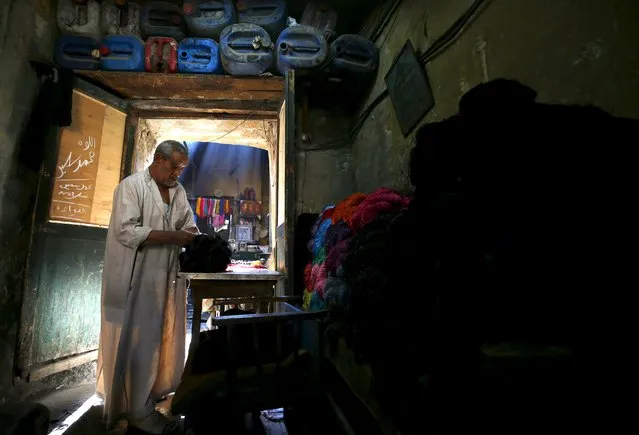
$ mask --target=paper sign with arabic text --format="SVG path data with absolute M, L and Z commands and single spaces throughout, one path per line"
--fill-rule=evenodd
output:
M 72 126 L 63 128 L 59 137 L 58 155 L 56 164 L 55 173 L 51 174 L 54 180 L 53 185 L 49 218 L 55 220 L 83 223 L 90 223 L 94 195 L 95 191 L 105 109 L 104 105 L 78 92 L 73 92 Z

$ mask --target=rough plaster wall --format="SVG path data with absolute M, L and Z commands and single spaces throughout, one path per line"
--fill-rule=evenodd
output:
M 639 52 L 636 47 L 639 36 L 639 3 L 635 0 L 595 0 L 587 2 L 578 0 L 494 0 L 479 18 L 473 22 L 455 44 L 426 66 L 435 99 L 435 107 L 422 122 L 439 120 L 456 112 L 459 99 L 464 92 L 483 81 L 500 77 L 516 79 L 538 90 L 538 100 L 545 102 L 594 104 L 616 114 L 639 118 Z M 409 191 L 408 160 L 411 136 L 403 138 L 391 102 L 387 97 L 370 115 L 353 144 L 354 185 L 356 190 L 369 191 L 382 185 L 390 186 Z M 390 32 L 385 31 L 378 44 L 388 36 L 380 51 L 380 66 L 376 83 L 369 97 L 369 103 L 385 88 L 383 77 L 406 40 L 410 38 L 416 50 L 421 53 L 467 9 L 473 0 L 404 0 Z
M 146 120 L 148 126 L 158 143 L 165 140 L 176 140 L 190 142 L 208 142 L 223 143 L 231 145 L 242 145 L 265 149 L 274 146 L 274 141 L 277 123 L 271 120 L 248 119 L 220 119 L 210 118 L 188 119 L 159 119 L 151 118 Z
M 351 156 L 350 150 L 344 149 L 313 152 L 298 152 L 296 165 L 301 175 L 297 180 L 297 214 L 321 211 L 326 205 L 333 204 L 345 198 L 353 192 L 352 183 Z
M 133 174 L 142 171 L 150 165 L 153 159 L 153 153 L 157 144 L 156 138 L 145 119 L 140 118 L 138 122 L 134 144 L 133 167 Z
M 17 333 L 25 265 L 31 227 L 31 215 L 37 183 L 37 174 L 21 166 L 17 160 L 18 144 L 40 84 L 26 60 L 51 60 L 56 31 L 52 7 L 47 0 L 10 1 L 4 0 L 0 6 L 0 192 L 0 404 L 4 401 L 12 385 L 14 353 Z M 44 144 L 27 144 L 36 147 Z
M 296 159 L 296 190 L 297 202 L 296 207 L 297 215 L 304 212 L 320 212 L 326 205 L 336 203 L 353 192 L 353 174 L 351 164 L 351 151 L 344 139 L 350 133 L 351 119 L 341 111 L 310 108 L 309 113 L 308 128 L 303 128 L 298 115 L 296 142 L 297 146 Z M 310 141 L 302 142 L 301 137 L 303 132 L 310 136 Z

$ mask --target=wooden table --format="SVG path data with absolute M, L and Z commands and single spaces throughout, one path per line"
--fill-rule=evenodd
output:
M 285 277 L 282 273 L 266 269 L 249 269 L 245 271 L 235 271 L 219 273 L 179 273 L 177 277 L 189 280 L 193 302 L 193 315 L 191 343 L 189 349 L 189 354 L 193 352 L 199 342 L 203 299 L 215 299 L 230 300 L 226 303 L 245 303 L 251 300 L 259 301 L 260 298 L 273 297 L 277 281 Z

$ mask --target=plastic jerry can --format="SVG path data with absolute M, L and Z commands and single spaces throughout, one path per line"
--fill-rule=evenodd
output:
M 359 74 L 375 74 L 378 68 L 379 62 L 379 51 L 372 41 L 359 35 L 351 34 L 345 34 L 338 37 L 331 45 L 331 61 L 328 69 L 333 73 L 338 75 Z
M 106 35 L 132 35 L 140 37 L 140 8 L 138 4 L 123 0 L 102 0 L 100 18 L 102 31 Z
M 100 69 L 114 71 L 145 71 L 145 45 L 143 41 L 136 36 L 128 35 L 112 35 L 104 38 L 100 48 Z
M 100 6 L 97 0 L 59 0 L 57 7 L 57 22 L 60 32 L 64 35 L 73 35 L 88 36 L 100 40 L 102 36 L 100 25 Z
M 220 34 L 223 29 L 232 24 L 236 23 L 236 15 L 232 0 L 211 1 L 203 0 L 188 0 L 183 3 L 183 8 L 188 30 L 190 36 L 205 38 L 211 38 L 219 41 Z
M 99 57 L 99 51 L 100 45 L 98 41 L 90 37 L 73 35 L 63 35 L 56 41 L 55 58 L 55 63 L 62 68 L 82 70 L 97 70 L 100 64 Z
M 335 10 L 330 8 L 328 1 L 309 1 L 306 6 L 303 12 L 300 24 L 310 26 L 316 28 L 322 32 L 327 41 L 331 40 L 335 34 L 337 19 L 337 14 Z
M 210 73 L 208 74 L 223 73 L 219 55 L 219 49 L 218 45 L 214 40 L 205 38 L 185 38 L 178 46 L 178 71 L 182 73 Z
M 287 12 L 285 0 L 237 0 L 236 5 L 238 16 L 238 23 L 247 23 L 257 25 L 267 31 L 273 41 L 277 39 L 282 30 L 286 29 Z
M 173 73 L 177 72 L 177 42 L 174 38 L 166 37 L 151 37 L 147 39 L 145 46 L 145 70 L 148 72 Z
M 321 31 L 313 27 L 302 25 L 294 25 L 284 30 L 280 35 L 277 42 L 277 68 L 284 75 L 289 69 L 294 69 L 298 72 L 303 74 L 311 70 L 322 67 L 326 62 L 328 55 L 328 45 Z
M 220 50 L 221 60 L 224 70 L 231 75 L 259 75 L 268 69 L 271 65 L 273 57 L 273 45 L 269 35 L 263 28 L 253 24 L 234 24 L 224 29 L 221 34 L 220 39 Z
M 183 14 L 182 9 L 175 5 L 167 2 L 156 1 L 152 1 L 143 5 L 140 14 L 140 27 L 142 35 L 145 38 L 156 36 L 170 37 L 178 41 L 182 40 L 185 36 L 186 25 Z

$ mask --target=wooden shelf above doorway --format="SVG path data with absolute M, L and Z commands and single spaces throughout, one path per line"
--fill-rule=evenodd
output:
M 223 75 L 173 74 L 109 71 L 95 71 L 75 70 L 75 74 L 79 77 L 98 85 L 122 98 L 131 99 L 163 100 L 246 101 L 273 103 L 283 101 L 285 82 L 284 77 L 239 77 Z

